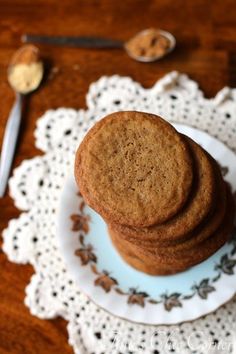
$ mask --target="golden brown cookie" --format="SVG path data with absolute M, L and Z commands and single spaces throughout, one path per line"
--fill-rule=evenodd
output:
M 75 167 L 75 177 L 86 203 L 108 220 L 136 227 L 143 227 L 163 222 L 174 216 L 183 206 L 188 198 L 191 189 L 193 176 L 192 167 L 192 159 L 184 138 L 168 123 L 158 116 L 140 112 L 129 111 L 113 113 L 100 121 L 88 132 L 76 154 Z
M 196 143 L 192 139 L 185 137 L 191 151 L 194 162 L 194 181 L 191 195 L 182 210 L 172 218 L 164 223 L 144 228 L 136 228 L 130 227 L 120 224 L 115 224 L 111 226 L 122 234 L 125 239 L 134 241 L 135 242 L 141 242 L 142 245 L 152 245 L 152 243 L 163 245 L 163 244 L 170 245 L 177 243 L 182 239 L 188 238 L 188 236 L 204 219 L 208 215 L 214 204 L 216 193 L 216 181 L 215 174 L 219 174 L 219 168 L 216 172 L 217 167 L 214 167 L 212 160 L 204 150 Z
M 191 248 L 179 251 L 174 253 L 171 247 L 162 249 L 158 247 L 154 253 L 143 252 L 142 248 L 137 246 L 126 240 L 123 240 L 117 232 L 111 229 L 108 229 L 114 244 L 123 258 L 131 265 L 137 269 L 152 275 L 161 275 L 172 274 L 184 270 L 205 260 L 217 251 L 229 238 L 233 229 L 234 225 L 233 225 L 235 213 L 235 206 L 233 197 L 229 187 L 227 190 L 227 207 L 224 219 L 218 229 L 207 239 Z

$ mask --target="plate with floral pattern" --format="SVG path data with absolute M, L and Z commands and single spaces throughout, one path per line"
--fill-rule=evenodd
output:
M 168 276 L 151 276 L 138 271 L 125 263 L 111 243 L 105 222 L 99 215 L 85 204 L 72 174 L 67 179 L 61 196 L 58 214 L 57 232 L 60 250 L 69 271 L 80 288 L 91 300 L 107 311 L 117 316 L 131 321 L 148 324 L 175 324 L 196 319 L 213 311 L 232 298 L 236 291 L 236 232 L 234 231 L 231 240 L 207 260 L 195 266 L 184 272 Z M 176 130 L 189 136 L 197 142 L 204 148 L 218 161 L 221 166 L 224 177 L 231 185 L 234 192 L 236 191 L 236 155 L 222 143 L 206 133 L 191 127 L 175 123 Z

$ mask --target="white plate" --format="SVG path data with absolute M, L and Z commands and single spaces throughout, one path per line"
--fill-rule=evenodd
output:
M 148 324 L 174 324 L 195 319 L 213 311 L 226 302 L 233 296 L 236 290 L 236 235 L 234 234 L 231 242 L 225 245 L 209 259 L 186 271 L 172 276 L 150 276 L 136 270 L 124 262 L 112 245 L 108 235 L 106 226 L 102 218 L 88 207 L 83 205 L 83 199 L 79 194 L 73 176 L 68 176 L 61 197 L 58 218 L 58 239 L 61 252 L 69 271 L 80 288 L 95 303 L 114 315 L 133 321 Z M 236 155 L 218 140 L 203 132 L 185 125 L 175 124 L 177 130 L 191 137 L 208 151 L 221 165 L 225 174 L 225 179 L 229 181 L 234 191 L 236 190 Z

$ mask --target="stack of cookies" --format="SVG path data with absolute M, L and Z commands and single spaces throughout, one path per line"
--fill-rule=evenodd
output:
M 195 142 L 189 138 L 177 132 L 169 123 L 157 116 L 141 112 L 115 112 L 100 121 L 87 133 L 76 154 L 75 169 L 75 178 L 86 203 L 102 216 L 108 225 L 109 233 L 114 245 L 125 261 L 135 268 L 148 274 L 157 275 L 171 274 L 182 271 L 205 260 L 219 249 L 229 238 L 233 227 L 234 211 L 234 202 L 230 188 L 223 180 L 219 166 L 213 158 Z

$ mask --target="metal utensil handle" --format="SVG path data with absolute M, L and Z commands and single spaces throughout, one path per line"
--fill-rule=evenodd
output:
M 5 131 L 3 140 L 1 156 L 0 171 L 0 197 L 4 197 L 3 196 L 5 192 L 13 160 L 19 131 L 21 119 L 22 106 L 23 96 L 17 92 L 15 102 L 10 113 L 7 123 Z
M 47 44 L 57 45 L 64 46 L 70 46 L 84 48 L 95 48 L 99 49 L 112 48 L 122 48 L 123 46 L 123 42 L 121 41 L 108 39 L 104 38 L 94 37 L 82 37 L 60 36 L 52 36 L 36 35 L 26 34 L 22 36 L 22 41 L 27 43 L 29 42 Z

